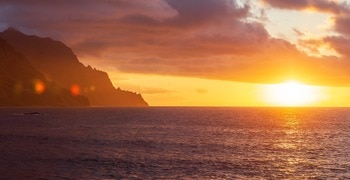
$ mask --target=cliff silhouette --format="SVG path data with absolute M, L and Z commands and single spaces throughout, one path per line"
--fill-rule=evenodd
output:
M 114 87 L 109 78 L 107 73 L 88 66 L 83 65 L 78 59 L 71 49 L 61 42 L 48 38 L 44 38 L 32 35 L 27 35 L 13 28 L 9 28 L 0 34 L 0 36 L 19 52 L 23 54 L 35 68 L 43 74 L 48 80 L 52 81 L 65 88 L 69 89 L 78 95 L 82 95 L 88 97 L 89 101 L 92 106 L 107 106 L 130 107 L 137 107 L 148 106 L 147 102 L 142 98 L 141 94 L 139 94 L 123 90 Z
M 15 51 L 15 49 L 8 44 L 4 39 L 0 38 L 0 106 L 88 106 L 89 104 L 87 97 L 72 95 L 68 89 L 63 88 L 56 84 L 47 80 L 44 75 L 37 71 L 23 55 Z

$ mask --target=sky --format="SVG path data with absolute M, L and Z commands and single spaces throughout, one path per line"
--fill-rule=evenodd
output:
M 0 0 L 0 31 L 10 26 L 16 28 L 25 33 L 48 37 L 61 41 L 71 47 L 83 64 L 92 66 L 107 72 L 115 86 L 142 94 L 146 101 L 152 106 L 259 106 L 274 105 L 266 97 L 266 90 L 270 85 L 291 81 L 296 81 L 319 89 L 317 101 L 308 105 L 315 106 L 350 106 L 350 87 L 350 1 L 343 0 L 146 0 L 32 0 Z

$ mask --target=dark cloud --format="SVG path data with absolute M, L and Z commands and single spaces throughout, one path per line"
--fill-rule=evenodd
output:
M 298 51 L 294 45 L 284 40 L 272 38 L 261 23 L 253 22 L 248 20 L 251 16 L 249 5 L 240 5 L 236 2 L 231 0 L 117 0 L 35 0 L 31 1 L 15 0 L 0 0 L 0 26 L 13 26 L 27 33 L 53 37 L 66 43 L 83 59 L 95 59 L 94 63 L 100 66 L 112 66 L 121 71 L 126 72 L 188 76 L 239 81 L 258 82 L 273 82 L 282 81 L 288 78 L 299 78 L 309 83 L 349 85 L 350 79 L 350 73 L 343 71 L 344 67 L 350 67 L 345 63 L 334 63 L 334 57 L 324 57 L 320 59 L 312 58 Z M 336 14 L 337 30 L 344 34 L 348 33 L 346 14 L 348 10 L 346 6 L 331 1 L 289 0 L 283 1 L 263 0 L 273 6 L 286 9 L 304 9 L 310 7 Z M 340 52 L 346 53 L 346 45 L 341 45 L 340 40 L 330 38 L 326 41 L 334 46 Z M 342 43 L 348 43 L 346 39 Z
M 348 14 L 343 16 L 339 16 L 335 17 L 335 30 L 340 33 L 348 37 L 350 37 L 350 13 Z
M 309 0 L 263 0 L 263 2 L 265 2 L 271 5 L 272 6 L 279 8 L 286 9 L 302 9 L 308 6 L 309 4 Z
M 342 55 L 343 55 L 344 59 L 346 59 L 348 62 L 348 58 L 350 58 L 350 39 L 346 37 L 342 36 L 330 36 L 325 38 L 324 37 L 323 41 L 332 45 L 333 48 Z
M 295 28 L 293 28 L 293 30 L 296 34 L 298 36 L 304 36 L 305 34 L 299 30 Z

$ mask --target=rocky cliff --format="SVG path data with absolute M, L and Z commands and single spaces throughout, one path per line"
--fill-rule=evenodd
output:
M 61 86 L 66 88 L 77 94 L 87 96 L 92 106 L 127 106 L 131 107 L 138 106 L 148 106 L 140 94 L 135 93 L 123 90 L 119 88 L 116 89 L 111 82 L 106 72 L 100 71 L 90 66 L 84 66 L 78 59 L 71 49 L 61 42 L 48 38 L 43 38 L 31 35 L 27 35 L 13 28 L 9 28 L 0 34 L 0 37 L 7 40 L 14 48 L 25 56 L 35 68 L 39 70 L 48 80 L 55 82 Z
M 7 43 L 4 39 L 0 38 L 0 106 L 71 106 L 89 106 L 88 98 L 78 95 L 74 95 L 67 89 L 63 88 L 56 84 L 47 80 L 40 72 L 36 70 L 26 58 Z

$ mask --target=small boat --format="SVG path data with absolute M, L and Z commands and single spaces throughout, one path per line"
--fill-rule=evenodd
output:
M 30 112 L 26 113 L 23 114 L 27 115 L 40 115 L 42 113 L 38 112 Z

